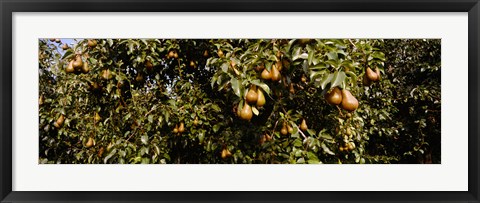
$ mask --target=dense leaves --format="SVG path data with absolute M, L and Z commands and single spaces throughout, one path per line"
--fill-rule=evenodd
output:
M 54 40 L 40 39 L 39 44 L 39 105 L 40 163 L 318 163 L 440 163 L 440 111 L 441 107 L 440 80 L 440 40 L 308 39 L 82 39 L 66 46 Z M 327 102 L 325 97 L 336 94 L 342 99 L 339 103 Z

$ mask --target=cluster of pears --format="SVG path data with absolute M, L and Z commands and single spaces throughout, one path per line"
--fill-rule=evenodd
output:
M 87 62 L 83 62 L 81 55 L 76 55 L 75 59 L 70 61 L 68 65 L 65 70 L 67 74 L 68 73 L 77 73 L 75 74 L 83 73 L 87 74 L 90 70 L 90 69 Z
M 176 125 L 174 129 L 173 128 L 173 133 L 179 133 L 179 134 L 184 132 L 185 130 L 184 123 L 182 122 L 180 122 L 179 126 L 177 123 Z
M 101 74 L 101 78 L 103 78 L 105 80 L 109 80 L 113 78 L 113 74 L 112 71 L 108 70 L 110 69 L 107 69 L 103 70 Z
M 52 42 L 60 43 L 62 41 L 58 38 L 50 38 L 49 40 Z
M 253 114 L 252 109 L 250 105 L 256 105 L 256 107 L 260 107 L 264 106 L 266 102 L 264 94 L 261 88 L 257 88 L 256 86 L 252 84 L 249 89 L 246 95 L 245 102 L 242 109 L 237 110 L 237 114 L 241 119 L 245 120 L 250 121 L 253 116 Z
M 267 70 L 267 68 L 264 68 L 261 74 L 261 78 L 265 80 L 271 80 L 275 82 L 280 80 L 281 78 L 281 73 L 280 73 L 282 65 L 279 66 L 277 65 L 282 63 L 276 63 L 278 64 L 273 64 L 270 71 Z
M 339 151 L 343 152 L 344 151 L 353 151 L 351 150 L 355 149 L 355 144 L 352 142 L 346 142 L 344 145 L 339 147 Z
M 170 50 L 167 55 L 168 60 L 169 59 L 172 58 L 177 59 L 179 56 L 177 51 L 175 50 Z
M 358 108 L 359 104 L 357 99 L 353 96 L 349 90 L 345 89 L 340 90 L 338 87 L 335 87 L 325 94 L 325 98 L 328 103 L 332 105 L 339 105 L 344 109 L 348 111 L 354 111 Z
M 225 159 L 232 156 L 231 152 L 230 152 L 226 147 L 222 149 L 221 154 L 222 159 Z
M 378 68 L 377 69 L 376 67 L 374 72 L 370 67 L 367 67 L 365 72 L 366 72 L 364 77 L 363 80 L 363 84 L 367 86 L 371 85 L 373 81 L 374 82 L 379 81 L 381 78 L 380 72 Z
M 259 140 L 260 145 L 264 144 L 266 141 L 269 141 L 273 139 L 273 136 L 268 134 L 267 132 L 265 135 L 261 135 L 260 139 Z

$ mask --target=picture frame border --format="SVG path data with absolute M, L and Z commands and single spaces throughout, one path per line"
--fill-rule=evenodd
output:
M 305 202 L 369 202 L 373 201 L 392 202 L 445 201 L 454 202 L 479 202 L 479 173 L 479 157 L 480 147 L 478 126 L 479 106 L 479 49 L 479 19 L 480 7 L 479 0 L 424 0 L 412 1 L 386 0 L 382 1 L 372 0 L 303 0 L 299 1 L 289 0 L 224 1 L 220 0 L 144 0 L 140 1 L 128 0 L 86 0 L 82 1 L 74 0 L 67 1 L 53 0 L 0 0 L 1 30 L 0 34 L 1 60 L 0 76 L 0 202 L 52 202 L 56 201 L 97 202 L 115 202 L 119 201 L 134 202 Z M 351 191 L 317 192 L 263 192 L 259 191 L 239 192 L 232 191 L 224 192 L 185 192 L 181 191 L 171 192 L 162 191 L 158 192 L 82 192 L 78 191 L 60 192 L 36 192 L 12 191 L 12 69 L 12 17 L 14 12 L 468 12 L 468 144 L 468 191 L 463 192 L 443 191 L 423 192 L 419 191 L 401 192 L 380 192 L 376 191 L 362 192 Z

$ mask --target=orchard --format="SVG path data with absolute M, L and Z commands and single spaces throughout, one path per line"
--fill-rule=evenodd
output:
M 374 164 L 441 163 L 441 85 L 440 39 L 79 39 L 67 44 L 65 39 L 39 39 L 39 163 L 86 164 L 170 164 L 320 164 Z

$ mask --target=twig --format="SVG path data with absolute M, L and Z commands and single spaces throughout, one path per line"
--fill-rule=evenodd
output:
M 299 129 L 298 128 L 298 132 L 300 132 L 300 134 L 305 138 L 303 139 L 307 139 L 306 135 Z
M 352 39 L 348 39 L 350 43 L 354 46 L 355 50 L 357 48 L 355 44 L 350 40 Z

